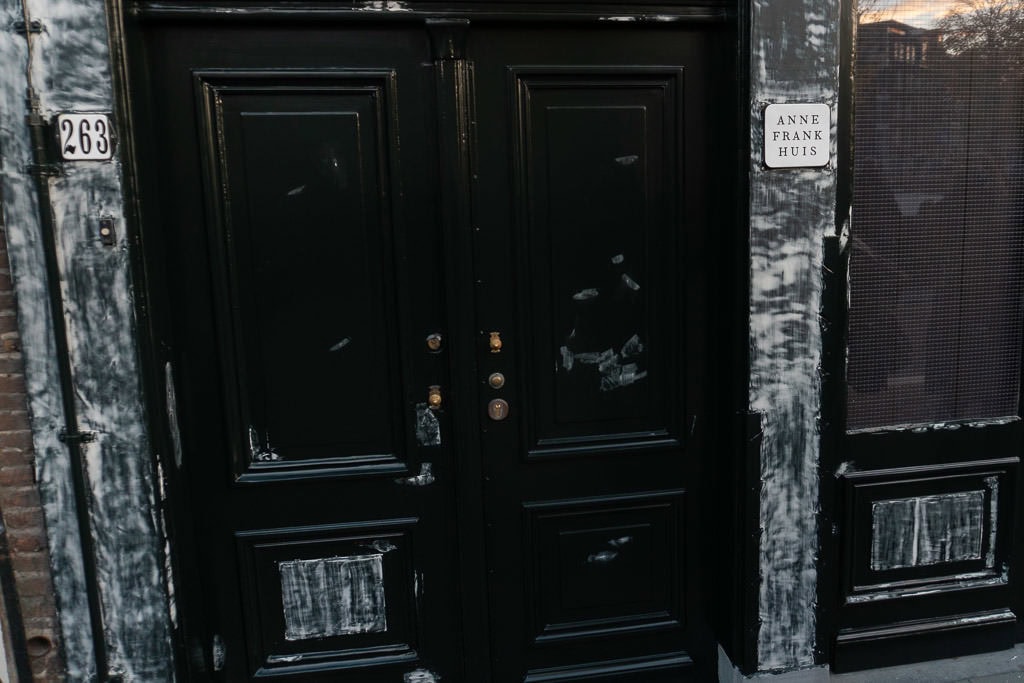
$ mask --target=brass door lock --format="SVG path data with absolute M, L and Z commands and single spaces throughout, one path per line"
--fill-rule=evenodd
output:
M 440 386 L 436 385 L 430 385 L 428 392 L 428 407 L 433 410 L 436 410 L 440 408 L 442 404 L 442 396 Z
M 489 418 L 495 421 L 501 421 L 507 419 L 509 412 L 509 403 L 503 399 L 494 399 L 489 402 L 487 410 Z
M 500 353 L 503 345 L 499 332 L 494 331 L 490 332 L 489 349 L 491 353 Z
M 442 335 L 438 333 L 434 333 L 429 335 L 426 339 L 426 343 L 429 350 L 433 352 L 436 352 L 440 350 L 442 346 Z

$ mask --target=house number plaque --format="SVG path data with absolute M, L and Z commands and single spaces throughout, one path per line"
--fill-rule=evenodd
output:
M 59 140 L 61 158 L 66 161 L 93 160 L 109 160 L 112 156 L 112 132 L 109 117 L 103 113 L 81 114 L 64 113 L 57 116 L 57 129 Z

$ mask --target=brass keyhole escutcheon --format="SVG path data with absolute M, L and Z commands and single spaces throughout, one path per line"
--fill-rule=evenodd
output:
M 503 344 L 499 332 L 494 331 L 489 334 L 490 337 L 489 342 L 489 349 L 491 353 L 498 353 L 501 351 Z
M 501 421 L 507 419 L 509 412 L 509 403 L 503 399 L 492 399 L 488 405 L 488 414 L 490 418 L 495 421 Z
M 426 343 L 429 350 L 435 352 L 440 350 L 442 346 L 442 338 L 441 334 L 435 333 L 429 335 L 426 339 Z
M 498 389 L 502 388 L 505 384 L 505 378 L 503 374 L 499 372 L 491 373 L 488 378 L 488 385 L 494 389 Z
M 442 404 L 442 396 L 440 386 L 436 385 L 429 386 L 428 395 L 428 407 L 433 410 L 436 410 L 440 408 Z

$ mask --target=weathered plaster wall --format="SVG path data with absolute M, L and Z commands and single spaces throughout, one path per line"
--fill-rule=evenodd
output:
M 758 668 L 765 671 L 814 665 L 817 590 L 819 418 L 821 338 L 818 315 L 821 303 L 823 238 L 834 231 L 836 181 L 834 141 L 831 150 L 832 163 L 825 169 L 767 169 L 763 167 L 763 108 L 770 103 L 818 102 L 831 105 L 835 140 L 839 53 L 839 0 L 753 0 L 751 18 L 751 102 L 750 230 L 751 252 L 749 408 L 763 413 L 761 461 L 761 539 L 758 656 Z
M 173 679 L 170 625 L 152 464 L 141 399 L 119 162 L 76 162 L 64 164 L 64 175 L 49 181 L 55 222 L 76 402 L 81 430 L 97 432 L 98 440 L 84 446 L 89 509 L 110 671 L 128 681 L 155 683 Z M 45 270 L 37 196 L 26 168 L 32 161 L 26 122 L 27 64 L 31 63 L 31 81 L 47 119 L 61 111 L 110 112 L 114 109 L 105 10 L 102 0 L 25 0 L 0 0 L 0 166 L 11 267 L 17 290 L 40 493 L 44 504 L 69 677 L 72 681 L 95 681 L 87 596 L 76 517 L 70 453 L 58 439 L 63 423 L 52 321 L 47 304 Z M 119 239 L 114 247 L 101 246 L 98 231 L 99 217 L 113 217 Z M 43 33 L 30 35 L 31 53 L 25 37 L 6 28 L 27 17 L 43 22 Z

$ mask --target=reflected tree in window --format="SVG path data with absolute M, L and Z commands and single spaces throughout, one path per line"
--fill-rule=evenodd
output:
M 855 84 L 854 198 L 853 207 L 848 383 L 848 429 L 865 429 L 896 425 L 1005 417 L 1017 414 L 1024 308 L 1024 199 L 1024 108 L 1021 61 L 1024 38 L 1024 2 L 971 0 L 888 3 L 878 0 L 858 9 Z

